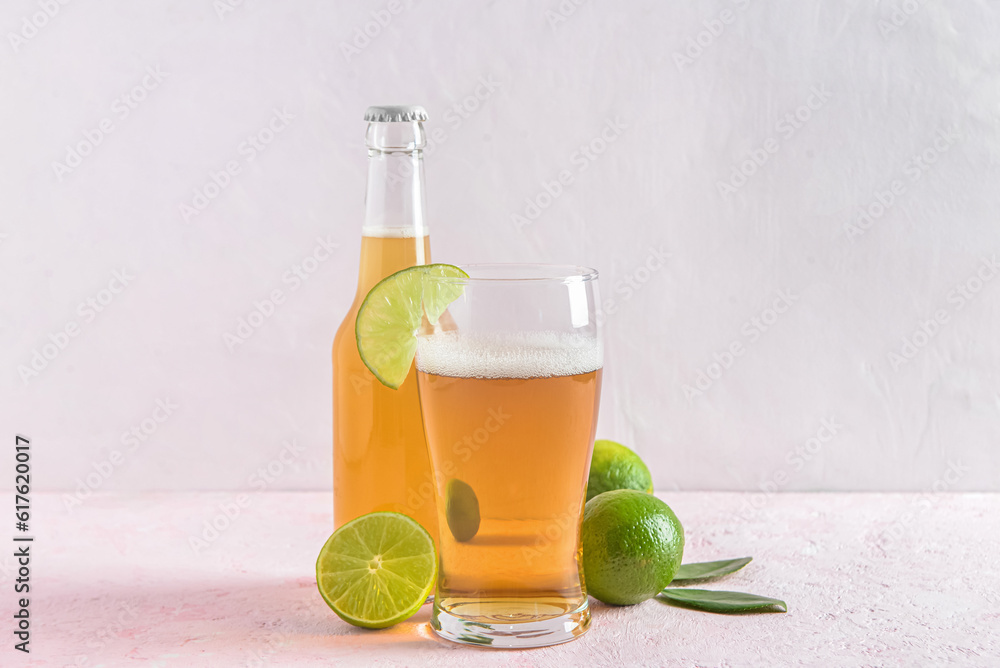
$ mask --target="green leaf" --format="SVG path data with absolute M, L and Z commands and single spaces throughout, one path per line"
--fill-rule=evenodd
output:
M 745 557 L 736 559 L 682 564 L 670 584 L 686 581 L 700 581 L 718 578 L 737 571 L 752 561 L 752 557 Z
M 785 601 L 751 594 L 736 592 L 695 589 L 679 589 L 667 588 L 660 593 L 663 599 L 670 604 L 709 612 L 722 613 L 771 612 L 787 612 L 787 607 Z

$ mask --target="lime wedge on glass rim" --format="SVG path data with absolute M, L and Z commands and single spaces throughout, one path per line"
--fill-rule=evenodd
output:
M 417 612 L 431 592 L 436 578 L 437 562 L 433 540 L 426 530 L 416 521 L 400 513 L 388 512 L 375 512 L 357 518 L 336 530 L 323 546 L 316 563 L 316 578 L 319 591 L 332 610 L 345 621 L 353 625 L 373 629 L 384 628 L 403 621 Z
M 469 277 L 461 268 L 446 264 L 431 264 L 412 267 L 396 272 L 377 283 L 368 293 L 358 312 L 355 328 L 357 345 L 362 361 L 381 383 L 393 389 L 398 389 L 408 374 L 416 351 L 417 343 L 416 334 L 425 314 L 430 325 L 436 325 L 447 306 L 461 295 L 465 287 L 459 282 L 426 280 L 431 277 L 460 279 Z

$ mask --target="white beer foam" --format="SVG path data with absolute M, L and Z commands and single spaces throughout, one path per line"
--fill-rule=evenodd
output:
M 411 238 L 424 237 L 428 235 L 428 231 L 426 227 L 417 229 L 413 227 L 392 227 L 370 226 L 362 226 L 362 237 L 383 238 Z
M 438 375 L 467 378 L 531 378 L 576 375 L 590 372 L 603 367 L 603 348 L 600 342 L 591 336 L 551 331 L 483 334 L 464 334 L 450 332 L 418 337 L 417 368 L 421 371 Z

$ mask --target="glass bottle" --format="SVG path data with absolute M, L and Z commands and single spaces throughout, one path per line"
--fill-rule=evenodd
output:
M 422 153 L 427 141 L 422 123 L 427 117 L 424 108 L 417 106 L 370 107 L 366 113 L 366 143 L 369 155 L 365 215 L 362 231 L 358 285 L 354 300 L 333 342 L 333 414 L 334 522 L 336 528 L 363 514 L 378 511 L 397 511 L 415 518 L 436 540 L 437 526 L 433 484 L 420 409 L 414 368 L 398 391 L 385 387 L 375 378 L 360 359 L 355 340 L 355 319 L 366 294 L 379 280 L 401 269 L 430 262 L 430 246 L 426 219 Z

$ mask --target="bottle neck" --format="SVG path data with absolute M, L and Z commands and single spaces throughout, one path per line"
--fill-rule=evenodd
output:
M 424 175 L 422 150 L 400 151 L 387 151 L 369 148 L 369 163 L 363 232 L 364 237 L 421 237 L 426 235 Z
M 423 159 L 422 150 L 426 144 L 426 136 L 422 124 L 415 122 L 371 122 L 366 132 L 369 161 L 358 287 L 358 295 L 362 296 L 381 279 L 399 270 L 430 261 L 426 222 Z
M 430 262 L 428 232 L 425 218 L 423 164 L 421 150 L 388 152 L 369 149 L 369 169 L 358 283 L 358 297 L 363 297 L 382 278 L 405 268 Z

